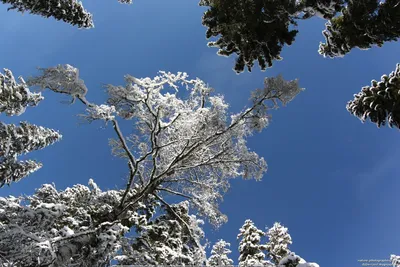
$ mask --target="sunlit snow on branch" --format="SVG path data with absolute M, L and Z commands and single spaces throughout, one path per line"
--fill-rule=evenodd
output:
M 283 226 L 279 223 L 275 223 L 272 228 L 267 229 L 266 236 L 268 237 L 268 241 L 266 245 L 266 249 L 268 252 L 267 256 L 277 265 L 284 257 L 290 253 L 289 246 L 293 242 L 287 228 Z
M 19 127 L 13 124 L 8 125 L 1 122 L 0 123 L 0 185 L 9 184 L 13 181 L 18 181 L 22 178 L 37 170 L 42 166 L 41 164 L 31 160 L 20 162 L 17 161 L 17 156 L 28 153 L 32 151 L 42 149 L 58 141 L 62 138 L 61 134 L 51 129 L 46 128 L 30 124 L 26 122 L 21 122 Z
M 392 254 L 390 257 L 391 262 L 393 266 L 394 267 L 400 267 L 400 256 L 399 256 Z
M 93 25 L 92 15 L 85 10 L 81 2 L 74 0 L 45 0 L 47 1 L 39 0 L 1 0 L 2 3 L 11 5 L 8 10 L 16 9 L 20 12 L 24 12 L 28 11 L 29 13 L 39 15 L 45 17 L 52 17 L 57 20 L 61 20 L 67 23 L 74 25 L 78 25 L 79 28 L 91 28 L 95 25 Z
M 59 65 L 55 67 L 47 68 L 39 68 L 42 74 L 34 77 L 28 78 L 27 83 L 30 86 L 38 86 L 43 89 L 49 89 L 55 92 L 70 95 L 74 101 L 76 97 L 83 97 L 86 95 L 87 91 L 86 85 L 85 85 L 83 80 L 79 78 L 79 70 L 70 65 L 66 64 L 67 65 Z
M 91 179 L 88 187 L 80 184 L 64 190 L 57 190 L 54 185 L 46 184 L 37 190 L 34 195 L 26 197 L 0 197 L 0 247 L 1 255 L 0 262 L 7 262 L 13 266 L 100 266 L 121 248 L 122 235 L 128 231 L 128 227 L 124 226 L 117 220 L 112 220 L 112 216 L 119 204 L 123 191 L 117 190 L 101 191 Z M 126 218 L 130 225 L 138 225 L 143 216 L 146 222 L 146 216 L 138 209 Z
M 5 184 L 9 185 L 13 182 L 17 182 L 23 178 L 36 171 L 42 167 L 42 164 L 32 160 L 22 161 L 18 161 L 13 158 L 8 158 L 10 159 L 0 161 L 0 188 Z
M 83 115 L 93 119 L 103 119 L 111 121 L 117 136 L 115 140 L 110 141 L 114 153 L 127 159 L 130 173 L 125 192 L 135 185 L 140 185 L 141 190 L 139 194 L 130 198 L 124 196 L 120 204 L 128 209 L 130 204 L 139 201 L 156 192 L 177 195 L 185 198 L 203 215 L 209 219 L 214 225 L 218 226 L 226 221 L 226 216 L 219 211 L 218 204 L 229 187 L 229 180 L 238 177 L 260 180 L 267 168 L 265 160 L 249 149 L 245 139 L 256 131 L 260 131 L 267 126 L 270 109 L 278 108 L 278 101 L 284 105 L 295 97 L 302 90 L 296 81 L 285 82 L 282 77 L 265 79 L 264 89 L 257 90 L 252 96 L 249 108 L 231 117 L 228 111 L 229 106 L 222 95 L 213 94 L 213 89 L 200 79 L 190 79 L 186 72 L 173 73 L 162 71 L 154 78 L 136 78 L 129 75 L 125 76 L 126 86 L 107 85 L 108 96 L 107 105 L 97 105 L 86 100 L 87 88 L 79 76 L 79 70 L 69 65 L 60 65 L 52 68 L 42 69 L 42 74 L 29 80 L 29 85 L 35 85 L 75 97 L 86 105 L 89 115 Z M 132 121 L 133 129 L 132 134 L 125 138 L 118 124 L 117 117 Z M 188 96 L 182 99 L 183 94 Z
M 354 95 L 354 100 L 347 102 L 347 110 L 352 114 L 357 117 L 364 123 L 368 118 L 379 127 L 386 124 L 392 127 L 400 128 L 400 64 L 397 64 L 396 69 L 388 75 L 382 75 L 381 81 L 371 80 L 371 86 L 367 86 L 363 87 L 360 93 Z
M 103 120 L 107 121 L 112 120 L 116 117 L 114 115 L 116 112 L 115 108 L 116 107 L 103 104 L 101 105 L 92 105 L 86 109 L 88 114 L 86 115 L 82 115 L 85 119 L 89 121 L 98 120 Z
M 22 77 L 18 77 L 19 84 L 15 79 L 12 73 L 9 69 L 4 69 L 4 74 L 0 73 L 0 113 L 4 112 L 7 116 L 20 115 L 25 112 L 27 106 L 36 106 L 43 98 L 40 93 L 31 93 L 25 82 Z
M 228 255 L 232 252 L 229 248 L 231 244 L 221 239 L 216 243 L 214 244 L 211 251 L 211 255 L 208 259 L 207 264 L 208 262 L 208 266 L 229 266 L 233 265 L 233 260 L 228 257 Z
M 319 265 L 315 263 L 308 263 L 303 259 L 294 253 L 294 252 L 290 252 L 289 254 L 282 259 L 277 267 L 319 267 Z

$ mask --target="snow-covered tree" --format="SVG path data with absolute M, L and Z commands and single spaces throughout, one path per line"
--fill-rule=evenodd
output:
M 300 0 L 299 2 L 298 0 L 299 8 L 299 9 L 303 9 L 304 14 L 303 19 L 304 19 L 308 18 L 312 16 L 317 16 L 321 18 L 328 19 L 332 19 L 337 13 L 341 11 L 345 2 L 345 0 Z
M 233 265 L 233 260 L 228 257 L 228 256 L 231 252 L 232 251 L 228 248 L 230 247 L 230 243 L 228 243 L 221 239 L 213 245 L 211 252 L 211 256 L 208 258 L 207 265 L 210 266 L 229 266 Z
M 238 114 L 234 114 L 229 121 L 228 106 L 222 95 L 212 95 L 212 89 L 204 82 L 199 79 L 188 79 L 188 74 L 180 72 L 176 74 L 162 72 L 153 79 L 147 78 L 138 79 L 129 75 L 125 76 L 126 86 L 107 85 L 109 97 L 106 105 L 97 106 L 86 99 L 87 89 L 76 68 L 69 65 L 59 66 L 42 70 L 42 74 L 29 80 L 28 85 L 37 85 L 59 93 L 68 94 L 82 102 L 88 109 L 87 120 L 103 119 L 112 123 L 117 138 L 111 141 L 113 152 L 127 159 L 129 170 L 129 177 L 121 204 L 124 211 L 129 210 L 131 206 L 150 195 L 169 194 L 186 198 L 200 214 L 205 216 L 216 226 L 226 221 L 226 216 L 219 211 L 218 202 L 229 187 L 229 179 L 241 176 L 246 179 L 261 179 L 266 169 L 266 162 L 254 152 L 250 151 L 246 144 L 246 138 L 256 131 L 260 131 L 268 125 L 269 119 L 268 109 L 278 108 L 278 101 L 285 104 L 293 99 L 302 89 L 298 87 L 297 81 L 286 82 L 281 76 L 265 79 L 264 88 L 256 90 L 251 97 L 252 105 Z M 128 138 L 124 137 L 117 121 L 117 116 L 133 121 L 134 131 Z M 126 195 L 135 183 L 141 187 L 140 193 L 130 197 Z M 189 92 L 188 99 L 181 99 L 178 92 L 183 89 Z
M 266 243 L 267 257 L 270 258 L 273 263 L 278 264 L 286 256 L 290 253 L 288 246 L 292 244 L 292 240 L 287 228 L 281 225 L 280 223 L 276 222 L 272 228 L 267 229 L 266 235 L 268 238 L 268 242 Z
M 4 74 L 0 72 L 0 113 L 4 112 L 7 116 L 20 115 L 25 112 L 27 106 L 36 106 L 43 98 L 40 93 L 31 93 L 23 78 L 18 76 L 19 84 L 15 79 L 12 73 L 9 69 L 4 69 Z
M 254 266 L 277 267 L 319 267 L 319 265 L 315 263 L 307 263 L 306 261 L 289 250 L 288 245 L 293 243 L 287 229 L 279 223 L 275 223 L 273 227 L 269 229 L 265 233 L 257 228 L 251 220 L 246 220 L 240 231 L 238 238 L 242 238 L 239 245 L 239 266 Z M 263 237 L 268 237 L 268 242 L 264 245 L 260 244 Z M 267 254 L 264 253 L 265 250 Z
M 269 263 L 265 259 L 265 255 L 264 251 L 266 250 L 266 246 L 261 244 L 261 238 L 266 234 L 262 230 L 258 229 L 251 220 L 248 219 L 240 229 L 240 232 L 237 238 L 241 240 L 239 246 L 239 267 L 252 266 L 265 266 Z
M 399 267 L 400 265 L 400 256 L 399 256 L 392 254 L 390 257 L 390 259 L 392 263 L 393 267 Z
M 294 253 L 292 252 L 289 253 L 289 254 L 282 258 L 277 266 L 278 267 L 319 267 L 319 265 L 315 263 L 308 263 L 303 259 Z
M 12 158 L 8 158 L 0 161 L 0 187 L 7 183 L 8 185 L 12 182 L 16 182 L 41 168 L 42 164 L 38 162 L 32 160 L 22 161 L 18 161 Z
M 79 28 L 90 28 L 94 26 L 93 24 L 92 15 L 85 10 L 81 2 L 79 2 L 76 0 L 1 0 L 2 3 L 11 5 L 8 10 L 16 9 L 20 12 L 25 12 L 27 11 L 33 14 L 39 15 L 47 18 L 52 17 L 57 20 L 61 20 L 67 23 L 74 25 L 78 25 Z
M 1 198 L 1 212 L 0 250 L 3 258 L 11 264 L 30 266 L 46 265 L 51 266 L 69 265 L 90 266 L 104 264 L 117 255 L 117 251 L 127 251 L 135 243 L 123 235 L 133 228 L 140 229 L 139 234 L 146 239 L 167 227 L 171 228 L 166 241 L 180 246 L 167 249 L 158 238 L 152 239 L 159 247 L 156 257 L 181 254 L 179 261 L 204 262 L 205 256 L 199 241 L 203 234 L 196 217 L 188 214 L 188 205 L 193 206 L 199 216 L 204 216 L 217 226 L 227 219 L 219 210 L 218 203 L 229 186 L 229 179 L 237 177 L 260 179 L 266 169 L 266 162 L 246 146 L 246 138 L 256 131 L 260 131 L 268 125 L 270 115 L 267 111 L 278 107 L 279 101 L 284 105 L 290 101 L 302 90 L 295 81 L 286 82 L 281 76 L 265 79 L 264 88 L 255 90 L 251 97 L 252 105 L 240 113 L 229 116 L 227 110 L 228 106 L 221 95 L 212 95 L 212 89 L 199 79 L 189 80 L 186 73 L 174 74 L 163 72 L 153 79 L 148 78 L 138 79 L 126 75 L 126 86 L 107 86 L 109 97 L 107 104 L 97 105 L 86 100 L 87 89 L 76 68 L 68 65 L 42 70 L 42 75 L 29 79 L 27 86 L 36 85 L 56 92 L 70 95 L 84 104 L 88 112 L 84 116 L 89 121 L 101 119 L 112 123 L 117 139 L 111 142 L 114 153 L 128 160 L 129 175 L 125 189 L 102 192 L 91 180 L 91 189 L 81 185 L 58 192 L 52 185 L 45 185 L 30 198 Z M 117 117 L 133 121 L 135 129 L 127 139 L 121 132 Z M 149 220 L 154 210 L 154 202 L 162 203 L 166 213 L 154 220 Z M 164 201 L 164 194 L 184 198 L 188 201 L 174 206 Z M 25 151 L 22 146 L 8 146 L 8 151 L 17 154 Z M 40 148 L 44 144 L 31 139 L 26 141 L 33 148 Z M 187 99 L 181 99 L 179 93 L 182 88 L 189 91 Z M 31 130 L 28 124 L 22 124 L 21 129 Z M 124 260 L 124 255 L 120 255 L 119 260 Z
M 367 86 L 363 87 L 360 93 L 354 95 L 354 100 L 348 102 L 347 106 L 347 110 L 358 118 L 364 123 L 368 118 L 379 127 L 388 123 L 390 127 L 400 128 L 400 64 L 397 64 L 395 71 L 391 72 L 389 76 L 383 75 L 380 82 L 373 80 L 371 82 L 371 86 Z
M 6 125 L 6 124 L 0 122 L 0 157 L 5 158 L 12 158 L 20 155 L 25 154 L 31 151 L 38 150 L 50 145 L 59 140 L 61 136 L 57 131 L 39 126 L 34 125 L 27 122 L 20 122 L 20 127 L 13 124 Z
M 0 185 L 9 184 L 14 181 L 15 182 L 37 170 L 42 166 L 41 164 L 31 160 L 19 162 L 17 160 L 17 156 L 36 150 L 42 149 L 60 140 L 62 136 L 54 130 L 30 124 L 26 122 L 21 122 L 19 127 L 13 124 L 7 125 L 1 122 L 0 123 Z
M 52 17 L 57 20 L 61 20 L 72 25 L 76 25 L 80 28 L 90 28 L 94 27 L 92 15 L 83 8 L 82 2 L 75 0 L 0 0 L 1 3 L 7 4 L 12 6 L 7 9 L 9 10 L 18 9 L 16 10 L 23 13 L 27 11 L 32 14 L 39 15 L 45 18 Z M 133 0 L 117 0 L 121 3 L 131 4 Z
M 200 226 L 203 222 L 197 219 L 195 215 L 189 215 L 189 202 L 185 201 L 177 204 L 163 207 L 165 213 L 157 217 L 157 218 L 138 228 L 139 235 L 132 238 L 132 243 L 128 246 L 123 246 L 122 255 L 115 257 L 121 265 L 189 265 L 202 266 L 205 262 L 205 250 L 200 241 L 204 237 L 204 233 Z
M 0 121 L 0 186 L 14 182 L 19 180 L 42 167 L 41 164 L 32 160 L 22 161 L 17 161 L 17 156 L 27 153 L 34 150 L 38 150 L 50 145 L 61 139 L 61 135 L 54 130 L 30 124 L 26 122 L 21 122 L 19 127 L 13 124 L 8 125 Z M 0 113 L 4 113 L 8 116 L 20 115 L 25 112 L 27 106 L 36 106 L 43 98 L 40 93 L 31 93 L 23 78 L 19 76 L 19 84 L 15 79 L 11 71 L 4 68 L 4 74 L 0 73 Z
M 123 235 L 134 225 L 139 225 L 147 220 L 146 209 L 146 203 L 138 203 L 135 210 L 131 210 L 124 216 L 124 220 L 119 220 L 116 213 L 124 192 L 123 190 L 110 190 L 102 192 L 91 179 L 88 187 L 79 184 L 61 191 L 57 191 L 54 185 L 46 184 L 37 190 L 34 195 L 26 197 L 0 197 L 0 262 L 5 263 L 11 266 L 103 266 L 121 247 Z M 129 194 L 135 194 L 136 190 L 131 190 Z

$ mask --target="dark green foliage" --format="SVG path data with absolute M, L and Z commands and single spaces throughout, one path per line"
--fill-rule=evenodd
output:
M 214 42 L 209 42 L 209 46 L 219 48 L 218 54 L 224 56 L 228 56 L 234 53 L 238 55 L 234 69 L 238 73 L 242 72 L 246 66 L 250 72 L 255 60 L 257 60 L 262 70 L 272 66 L 272 60 L 281 60 L 280 54 L 282 49 L 285 44 L 290 45 L 294 40 L 298 30 L 290 29 L 290 25 L 295 26 L 296 23 L 292 16 L 296 11 L 296 5 L 295 0 L 271 0 L 265 1 L 261 0 L 257 1 L 251 0 L 215 0 L 213 1 L 202 1 L 199 5 L 207 5 L 211 8 L 206 11 L 203 17 L 203 23 L 208 29 L 206 35 L 207 38 L 220 36 L 218 40 Z
M 284 45 L 290 45 L 294 42 L 297 32 L 297 20 L 310 18 L 316 16 L 329 20 L 326 24 L 326 28 L 323 32 L 325 43 L 319 45 L 319 53 L 325 57 L 342 57 L 354 48 L 368 49 L 375 45 L 382 46 L 384 42 L 397 40 L 400 35 L 400 5 L 398 0 L 387 0 L 383 2 L 376 0 L 304 0 L 300 1 L 292 0 L 201 0 L 199 5 L 210 7 L 204 14 L 202 23 L 208 28 L 206 34 L 206 38 L 217 37 L 216 41 L 209 42 L 207 46 L 219 48 L 217 55 L 228 56 L 234 54 L 238 55 L 234 69 L 238 73 L 243 71 L 246 66 L 250 72 L 256 60 L 262 70 L 272 66 L 274 60 L 281 60 L 281 52 Z
M 390 127 L 395 127 L 400 128 L 400 64 L 397 64 L 395 71 L 391 72 L 389 76 L 383 75 L 380 82 L 373 80 L 370 86 L 363 87 L 360 93 L 354 95 L 354 100 L 348 102 L 347 107 L 348 111 L 359 118 L 364 122 L 368 118 L 379 127 L 388 123 Z
M 299 10 L 303 9 L 302 10 L 305 14 L 302 19 L 305 19 L 315 15 L 317 15 L 322 18 L 326 19 L 330 19 L 334 17 L 338 11 L 339 12 L 342 8 L 344 3 L 344 0 L 302 0 L 300 4 L 299 5 Z
M 326 41 L 326 43 L 320 45 L 319 52 L 321 55 L 333 58 L 343 56 L 348 53 L 352 49 L 356 47 L 363 49 L 368 49 L 375 45 L 381 47 L 386 41 L 396 41 L 400 35 L 400 5 L 398 0 L 387 0 L 383 3 L 377 3 L 381 1 L 373 0 L 358 0 L 356 1 L 348 1 L 347 7 L 343 9 L 342 14 L 334 18 L 326 24 L 326 30 L 323 31 Z

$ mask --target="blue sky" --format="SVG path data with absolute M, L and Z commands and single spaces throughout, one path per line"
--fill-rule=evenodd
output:
M 178 0 L 172 1 L 135 1 L 133 5 L 123 5 L 115 1 L 100 1 L 86 0 L 83 5 L 94 15 L 95 29 L 81 30 L 67 24 L 33 15 L 7 11 L 7 5 L 0 5 L 0 68 L 10 68 L 16 77 L 37 74 L 36 66 L 46 67 L 67 63 L 79 68 L 81 76 L 89 89 L 88 100 L 102 104 L 107 97 L 101 84 L 124 85 L 123 75 L 128 74 L 138 77 L 153 77 L 159 70 L 187 72 L 191 77 L 199 77 L 215 88 L 217 93 L 223 93 L 233 112 L 238 112 L 246 105 L 251 90 L 262 87 L 263 79 L 281 73 L 287 79 L 299 78 L 300 85 L 307 89 L 286 107 L 272 112 L 272 122 L 266 130 L 250 139 L 249 146 L 267 160 L 269 168 L 262 182 L 235 180 L 221 205 L 222 211 L 229 216 L 229 222 L 216 231 L 205 225 L 207 237 L 212 243 L 221 237 L 232 244 L 232 257 L 237 264 L 237 232 L 247 218 L 252 219 L 261 230 L 277 221 L 288 227 L 294 242 L 291 249 L 307 260 L 319 263 L 321 267 L 346 267 L 361 266 L 358 259 L 387 259 L 391 253 L 398 253 L 399 236 L 400 202 L 398 196 L 400 181 L 399 173 L 400 143 L 398 130 L 387 128 L 379 129 L 371 123 L 364 124 L 347 112 L 345 105 L 365 85 L 394 70 L 400 45 L 394 42 L 366 51 L 355 50 L 342 59 L 325 59 L 317 53 L 319 42 L 323 40 L 324 21 L 317 18 L 301 22 L 295 44 L 283 50 L 284 61 L 275 62 L 274 67 L 262 73 L 257 67 L 250 73 L 235 74 L 232 70 L 235 59 L 216 56 L 216 49 L 206 47 L 205 29 L 201 24 L 203 8 L 197 6 L 197 1 Z M 111 156 L 107 138 L 115 136 L 110 128 L 102 129 L 102 124 L 80 125 L 77 115 L 85 109 L 78 103 L 71 106 L 61 104 L 63 96 L 45 92 L 45 99 L 38 107 L 30 109 L 20 117 L 12 118 L 2 116 L 2 121 L 12 124 L 22 120 L 59 130 L 64 136 L 62 141 L 46 149 L 27 155 L 44 163 L 44 168 L 18 183 L 0 189 L 0 196 L 30 194 L 43 183 L 55 182 L 59 189 L 79 183 L 87 184 L 88 178 L 93 178 L 104 189 L 122 187 L 127 170 L 125 162 Z M 123 132 L 129 133 L 129 123 L 124 123 Z

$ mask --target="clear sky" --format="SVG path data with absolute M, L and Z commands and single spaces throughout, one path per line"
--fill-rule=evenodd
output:
M 324 20 L 316 18 L 300 23 L 296 42 L 283 50 L 284 61 L 275 62 L 274 67 L 264 72 L 255 67 L 252 73 L 235 74 L 232 70 L 235 59 L 216 56 L 216 49 L 206 47 L 205 28 L 200 24 L 204 8 L 198 6 L 197 1 L 179 0 L 172 1 L 158 0 L 135 1 L 132 5 L 122 5 L 115 0 L 100 1 L 86 0 L 83 5 L 94 15 L 95 29 L 83 30 L 54 20 L 7 10 L 8 5 L 0 4 L 0 68 L 10 68 L 16 77 L 37 74 L 36 67 L 48 67 L 67 63 L 79 68 L 81 76 L 89 89 L 88 100 L 100 104 L 107 99 L 102 84 L 124 85 L 123 75 L 128 74 L 137 77 L 154 77 L 159 69 L 172 72 L 184 71 L 209 83 L 219 93 L 224 94 L 232 112 L 238 112 L 246 105 L 251 90 L 262 87 L 264 77 L 274 76 L 280 73 L 287 79 L 299 78 L 300 85 L 307 89 L 286 107 L 272 112 L 272 122 L 266 130 L 250 139 L 249 146 L 266 159 L 269 169 L 261 182 L 235 180 L 220 207 L 230 220 L 217 231 L 205 226 L 207 237 L 212 243 L 221 237 L 232 244 L 232 257 L 237 264 L 238 231 L 246 219 L 251 219 L 263 230 L 277 221 L 288 227 L 294 243 L 290 249 L 309 261 L 316 262 L 322 267 L 359 267 L 358 259 L 388 259 L 391 253 L 399 253 L 399 236 L 400 202 L 398 196 L 400 184 L 399 169 L 400 147 L 399 130 L 387 128 L 379 129 L 372 123 L 363 124 L 346 111 L 345 104 L 364 86 L 395 69 L 400 44 L 392 43 L 366 51 L 355 50 L 342 59 L 325 59 L 317 53 L 319 41 L 323 41 Z M 59 189 L 79 183 L 86 184 L 91 177 L 104 189 L 113 189 L 123 185 L 127 169 L 123 161 L 111 156 L 107 139 L 115 136 L 110 127 L 102 129 L 102 124 L 79 125 L 77 115 L 85 110 L 79 102 L 71 106 L 60 104 L 66 97 L 45 91 L 45 100 L 18 118 L 2 116 L 1 121 L 12 124 L 21 120 L 59 130 L 64 136 L 62 141 L 43 150 L 28 154 L 28 158 L 37 159 L 45 164 L 41 170 L 18 183 L 0 189 L 0 196 L 30 194 L 42 184 L 54 182 Z M 123 132 L 129 134 L 129 123 L 123 123 Z

